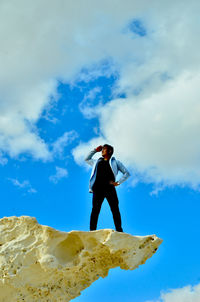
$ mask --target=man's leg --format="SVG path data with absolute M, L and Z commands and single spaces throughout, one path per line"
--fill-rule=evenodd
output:
M 115 187 L 113 186 L 114 187 L 110 187 L 106 192 L 106 196 L 105 196 L 108 202 L 112 212 L 113 217 L 116 230 L 116 231 L 123 232 L 123 230 L 121 224 L 121 217 L 119 209 L 119 203 Z
M 102 192 L 98 191 L 94 191 L 93 194 L 93 199 L 92 201 L 93 205 L 90 220 L 90 231 L 95 230 L 96 230 L 97 226 L 98 218 L 100 212 L 101 206 L 103 202 L 104 198 L 104 194 Z

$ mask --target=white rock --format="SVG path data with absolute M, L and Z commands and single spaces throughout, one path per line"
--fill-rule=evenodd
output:
M 117 267 L 133 270 L 153 255 L 162 241 L 154 235 L 144 236 L 132 236 L 125 233 L 121 233 L 108 229 L 89 232 L 77 231 L 65 232 L 61 232 L 47 226 L 39 225 L 35 218 L 25 216 L 20 217 L 6 217 L 0 220 L 0 302 L 63 302 L 69 301 L 79 295 L 81 291 L 88 287 L 96 280 L 100 277 L 106 277 L 108 273 L 109 269 Z

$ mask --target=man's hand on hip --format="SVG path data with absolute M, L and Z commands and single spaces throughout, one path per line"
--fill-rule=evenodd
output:
M 110 181 L 110 185 L 111 184 L 115 186 L 118 186 L 120 184 L 118 182 Z

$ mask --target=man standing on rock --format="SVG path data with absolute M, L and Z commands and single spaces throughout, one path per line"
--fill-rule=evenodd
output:
M 102 146 L 101 145 L 96 148 L 89 153 L 85 160 L 89 165 L 93 166 L 89 184 L 89 190 L 93 195 L 93 205 L 90 220 L 90 230 L 96 230 L 97 226 L 98 218 L 100 211 L 104 198 L 106 198 L 108 202 L 111 209 L 115 225 L 116 231 L 123 232 L 121 224 L 121 217 L 119 209 L 119 203 L 115 187 L 119 185 L 127 179 L 130 175 L 129 173 L 122 163 L 114 158 L 112 156 L 114 149 L 111 145 L 106 144 Z M 96 161 L 92 159 L 94 153 L 102 151 L 102 156 Z M 117 182 L 115 179 L 119 170 L 123 175 Z

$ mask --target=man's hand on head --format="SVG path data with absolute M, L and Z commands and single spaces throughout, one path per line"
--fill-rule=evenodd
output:
M 120 184 L 118 182 L 110 181 L 110 185 L 111 184 L 115 186 L 118 186 Z
M 95 149 L 97 153 L 98 152 L 102 151 L 102 146 L 101 145 L 99 146 Z

